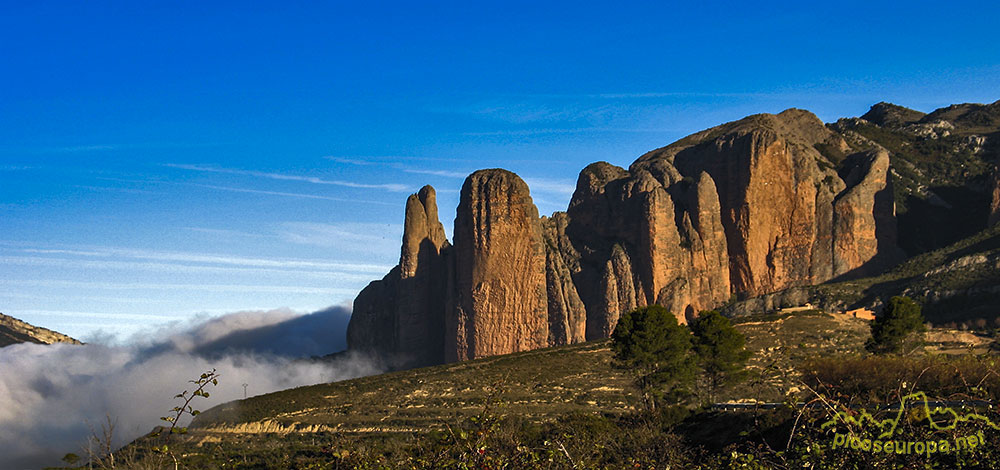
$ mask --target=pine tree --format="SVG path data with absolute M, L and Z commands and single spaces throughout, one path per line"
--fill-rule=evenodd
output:
M 733 326 L 728 318 L 713 310 L 702 312 L 697 319 L 691 322 L 690 327 L 694 335 L 694 350 L 698 357 L 699 363 L 703 370 L 709 391 L 709 400 L 714 401 L 717 392 L 721 386 L 743 379 L 746 362 L 752 354 L 745 349 L 745 337 Z
M 656 401 L 665 399 L 680 400 L 689 393 L 689 388 L 694 379 L 697 367 L 693 357 L 690 331 L 684 326 L 679 324 L 674 316 L 663 307 L 656 305 L 639 308 L 627 313 L 620 318 L 612 335 L 612 349 L 615 354 L 618 366 L 632 371 L 649 409 L 655 409 Z
M 922 333 L 925 329 L 921 305 L 907 297 L 896 296 L 891 298 L 886 306 L 882 315 L 876 317 L 871 323 L 871 338 L 867 341 L 865 346 L 868 351 L 878 354 L 893 353 L 901 353 L 909 337 L 914 333 Z

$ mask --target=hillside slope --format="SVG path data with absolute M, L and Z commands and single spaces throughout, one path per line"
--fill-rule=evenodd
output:
M 78 340 L 54 331 L 32 325 L 12 317 L 6 315 L 0 314 L 0 347 L 27 342 L 41 344 L 50 344 L 61 342 L 75 344 L 81 344 Z
M 200 413 L 185 435 L 175 436 L 170 446 L 189 468 L 332 468 L 346 454 L 369 456 L 376 469 L 381 455 L 389 461 L 405 460 L 408 446 L 430 442 L 453 443 L 462 430 L 490 428 L 493 419 L 504 419 L 506 428 L 490 431 L 529 433 L 540 426 L 568 420 L 577 425 L 601 421 L 601 416 L 629 418 L 640 404 L 631 378 L 613 367 L 608 340 L 603 340 L 385 374 L 339 382 L 297 388 L 227 403 Z M 781 401 L 796 389 L 800 363 L 814 357 L 850 356 L 860 351 L 868 334 L 868 322 L 844 315 L 832 315 L 817 311 L 804 311 L 791 314 L 750 318 L 736 326 L 748 337 L 747 346 L 754 354 L 750 362 L 751 376 L 746 383 L 723 390 L 719 401 Z M 990 340 L 973 335 L 937 330 L 931 333 L 931 350 L 956 349 L 967 352 L 972 345 L 984 351 Z M 720 417 L 720 427 L 735 435 L 734 426 L 750 426 L 737 415 Z M 132 444 L 131 451 L 163 442 L 149 435 Z M 590 430 L 573 428 L 575 432 L 611 432 L 600 429 Z
M 609 340 L 602 340 L 492 357 L 458 363 L 409 370 L 333 383 L 297 388 L 224 404 L 204 412 L 193 423 L 191 432 L 213 434 L 253 434 L 270 431 L 323 430 L 358 434 L 415 432 L 441 428 L 445 423 L 476 415 L 492 396 L 504 404 L 504 412 L 530 420 L 543 421 L 574 412 L 622 413 L 634 408 L 637 403 L 630 376 L 613 367 Z M 748 349 L 754 352 L 750 369 L 780 374 L 770 378 L 770 385 L 729 390 L 724 399 L 781 399 L 787 390 L 791 376 L 780 379 L 781 374 L 792 374 L 794 363 L 811 355 L 859 353 L 868 334 L 868 322 L 843 315 L 831 315 L 820 312 L 806 312 L 744 322 L 736 325 L 748 338 Z

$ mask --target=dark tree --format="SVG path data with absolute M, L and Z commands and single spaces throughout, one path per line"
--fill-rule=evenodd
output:
M 912 334 L 925 331 L 923 316 L 921 312 L 921 305 L 909 298 L 900 296 L 896 296 L 891 298 L 886 306 L 882 315 L 876 317 L 871 323 L 871 338 L 867 341 L 865 346 L 868 351 L 878 354 L 884 354 L 889 353 L 894 354 L 902 352 Z
M 746 337 L 736 329 L 728 318 L 713 310 L 702 312 L 699 317 L 690 323 L 690 327 L 693 333 L 694 349 L 702 368 L 709 391 L 709 399 L 714 401 L 717 392 L 721 386 L 740 380 L 745 376 L 745 367 L 751 353 L 745 349 Z
M 691 335 L 689 329 L 678 323 L 675 317 L 662 306 L 654 305 L 639 308 L 627 313 L 620 318 L 612 335 L 612 348 L 619 367 L 625 368 L 635 373 L 637 384 L 649 409 L 655 409 L 656 401 L 666 398 L 676 400 L 682 398 L 687 394 L 696 374 L 696 363 L 692 350 Z

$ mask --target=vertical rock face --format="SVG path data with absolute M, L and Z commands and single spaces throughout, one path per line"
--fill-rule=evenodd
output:
M 729 262 L 714 181 L 707 173 L 697 174 L 697 179 L 685 178 L 669 163 L 661 161 L 633 173 L 603 162 L 592 164 L 581 173 L 569 210 L 570 222 L 567 231 L 580 254 L 580 267 L 574 278 L 587 312 L 587 340 L 607 337 L 613 330 L 620 315 L 638 306 L 654 304 L 664 305 L 683 321 L 695 313 L 723 302 L 730 296 Z
M 421 260 L 428 262 L 439 254 L 441 249 L 448 245 L 443 226 L 438 219 L 435 190 L 430 186 L 424 186 L 418 193 L 412 195 L 407 199 L 400 264 L 403 278 L 416 277 Z
M 548 345 L 549 329 L 545 245 L 540 221 L 526 184 L 514 174 L 505 170 L 479 170 L 467 178 L 461 192 L 455 225 L 455 234 L 453 308 L 449 309 L 446 327 L 446 359 L 452 361 L 540 348 Z
M 565 212 L 556 212 L 549 218 L 542 217 L 543 236 L 546 244 L 546 286 L 548 301 L 549 331 L 549 345 L 562 345 L 585 341 L 587 320 L 586 310 L 573 281 L 573 273 L 579 271 L 579 255 L 566 234 L 568 218 Z
M 866 166 L 854 184 L 859 185 L 841 196 L 847 185 L 833 169 L 833 163 L 817 149 L 830 147 L 845 153 L 849 148 L 842 138 L 828 129 L 812 113 L 792 109 L 777 115 L 756 115 L 693 135 L 670 146 L 646 154 L 631 166 L 633 172 L 669 161 L 683 176 L 691 178 L 705 171 L 715 183 L 720 205 L 721 221 L 727 243 L 731 292 L 744 296 L 754 296 L 797 285 L 815 284 L 852 271 L 870 261 L 875 255 L 873 210 L 875 194 L 886 195 L 888 158 Z M 846 230 L 834 231 L 837 198 L 842 200 L 836 221 L 843 228 L 854 226 L 870 232 L 847 234 Z M 894 244 L 893 237 L 884 235 L 885 245 Z M 887 235 L 895 228 L 881 227 Z M 862 252 L 848 253 L 858 247 Z
M 838 278 L 870 274 L 891 264 L 898 253 L 889 156 L 883 148 L 855 153 L 843 138 L 806 111 L 792 109 L 777 115 L 758 115 L 703 131 L 640 157 L 628 170 L 601 161 L 583 168 L 567 211 L 539 218 L 525 182 L 506 170 L 480 170 L 468 176 L 462 189 L 454 226 L 454 246 L 449 246 L 438 218 L 433 188 L 426 187 L 408 199 L 400 264 L 382 280 L 371 283 L 357 298 L 349 332 L 349 347 L 373 353 L 399 367 L 469 359 L 608 337 L 622 314 L 641 305 L 661 304 L 682 321 L 690 320 L 701 311 L 718 307 L 734 296 L 749 297 Z M 995 213 L 1000 212 L 1000 184 L 994 198 Z M 884 119 L 896 119 L 899 110 L 888 109 Z
M 398 265 L 380 280 L 373 281 L 360 292 L 354 301 L 352 314 L 347 331 L 347 339 L 348 349 L 360 352 L 379 359 L 389 367 L 406 367 L 409 361 L 400 360 L 397 353 L 396 326 L 397 301 L 396 296 L 400 274 Z
M 348 329 L 348 344 L 350 349 L 360 350 L 382 359 L 388 367 L 403 368 L 441 363 L 444 359 L 444 325 L 446 292 L 449 270 L 447 251 L 449 247 L 442 225 L 438 220 L 435 191 L 431 186 L 426 186 L 407 199 L 400 264 L 381 280 L 370 283 L 355 300 L 354 309 Z
M 896 253 L 896 230 L 892 186 L 889 177 L 889 154 L 883 149 L 854 155 L 845 162 L 844 180 L 849 186 L 834 199 L 833 254 L 833 274 L 837 276 L 847 274 L 868 275 L 888 267 Z
M 721 221 L 721 208 L 715 183 L 705 171 L 699 175 L 696 185 L 689 198 L 690 210 L 688 214 L 692 230 L 690 235 L 692 258 L 691 262 L 692 296 L 691 302 L 694 311 L 713 308 L 728 297 L 731 292 L 729 268 L 730 264 L 724 228 Z M 664 304 L 663 299 L 657 299 L 657 303 Z
M 441 252 L 449 247 L 442 225 L 438 219 L 435 190 L 426 185 L 416 194 L 410 196 L 407 201 L 397 294 L 395 334 L 397 354 L 402 358 L 411 359 L 413 364 L 425 365 L 438 363 L 442 360 L 443 348 L 445 296 L 448 274 L 447 258 Z

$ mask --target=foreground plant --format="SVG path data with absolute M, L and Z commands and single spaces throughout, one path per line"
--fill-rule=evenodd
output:
M 197 397 L 209 398 L 210 394 L 206 389 L 207 385 L 217 386 L 219 375 L 214 367 L 212 370 L 202 373 L 198 379 L 187 381 L 195 385 L 194 391 L 184 390 L 173 398 L 185 400 L 182 405 L 171 408 L 171 415 L 159 418 L 163 421 L 170 423 L 167 434 L 184 434 L 188 431 L 186 427 L 178 427 L 179 420 L 185 415 L 189 415 L 193 418 L 202 413 L 191 405 L 192 401 Z

